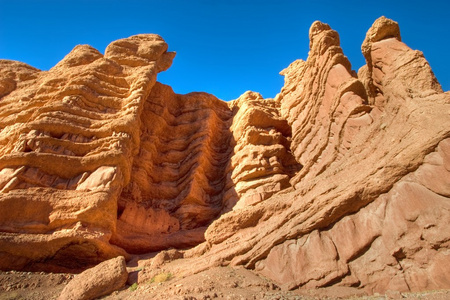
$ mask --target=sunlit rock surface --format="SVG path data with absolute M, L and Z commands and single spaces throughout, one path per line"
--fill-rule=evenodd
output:
M 167 51 L 167 45 L 158 35 L 140 35 L 112 42 L 103 55 L 89 46 L 78 46 L 50 71 L 40 71 L 23 63 L 1 60 L 0 68 L 0 268 L 21 270 L 80 271 L 112 257 L 177 248 L 186 250 L 163 252 L 150 265 L 182 275 L 189 275 L 214 266 L 242 265 L 272 279 L 285 289 L 322 287 L 331 285 L 359 287 L 371 293 L 389 290 L 412 291 L 450 287 L 450 94 L 443 92 L 422 53 L 402 43 L 397 22 L 381 17 L 370 28 L 362 45 L 367 64 L 356 73 L 340 47 L 339 35 L 326 24 L 317 21 L 310 28 L 310 52 L 306 61 L 297 60 L 280 73 L 285 76 L 285 85 L 274 99 L 263 99 L 258 93 L 248 92 L 228 104 L 207 93 L 175 94 L 171 88 L 156 81 L 157 73 L 170 68 L 174 53 Z

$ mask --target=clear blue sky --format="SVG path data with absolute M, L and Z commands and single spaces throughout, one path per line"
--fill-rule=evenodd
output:
M 78 44 L 89 44 L 103 53 L 110 41 L 141 33 L 158 33 L 165 39 L 171 51 L 176 51 L 177 55 L 171 68 L 157 77 L 160 82 L 171 85 L 176 93 L 187 93 L 193 91 L 203 91 L 211 93 L 224 100 L 234 99 L 247 90 L 259 91 L 264 97 L 274 97 L 280 90 L 283 84 L 283 77 L 277 74 L 297 58 L 307 59 L 309 45 L 308 30 L 313 21 L 320 20 L 327 23 L 340 34 L 342 48 L 351 61 L 354 70 L 365 64 L 360 48 L 366 32 L 375 19 L 383 15 L 399 22 L 403 39 L 411 48 L 423 51 L 444 90 L 450 90 L 450 60 L 448 56 L 450 45 L 450 0 L 408 1 L 383 0 L 375 1 L 290 1 L 286 0 L 260 1 L 233 0 L 229 1 L 171 0 L 145 1 L 84 0 L 80 1 L 52 0 L 29 1 L 13 0 L 0 0 L 0 58 L 22 61 L 43 70 L 51 68 Z

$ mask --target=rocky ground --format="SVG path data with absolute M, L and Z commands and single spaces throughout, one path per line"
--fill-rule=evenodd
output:
M 418 293 L 401 293 L 389 290 L 385 295 L 377 294 L 369 296 L 364 291 L 354 288 L 335 287 L 309 290 L 282 291 L 278 286 L 271 281 L 243 268 L 220 267 L 211 269 L 188 277 L 178 277 L 174 274 L 161 274 L 144 283 L 128 285 L 123 289 L 101 299 L 187 299 L 191 300 L 198 299 L 381 299 L 424 299 L 437 300 L 450 298 L 450 290 L 429 291 Z M 70 274 L 62 274 L 23 272 L 0 272 L 0 300 L 25 299 L 29 300 L 52 299 L 57 299 L 62 290 L 74 275 Z M 130 275 L 134 272 L 130 268 Z
M 0 272 L 0 299 L 25 299 L 29 300 L 50 299 L 56 299 L 64 287 L 74 276 L 73 274 L 56 274 L 40 272 L 41 273 L 29 272 L 19 272 L 11 271 L 9 272 Z

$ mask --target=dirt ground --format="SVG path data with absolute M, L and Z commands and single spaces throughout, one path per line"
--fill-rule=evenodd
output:
M 207 299 L 308 299 L 374 299 L 378 300 L 387 299 L 418 299 L 439 300 L 450 299 L 450 290 L 430 291 L 419 293 L 402 293 L 391 291 L 383 295 L 377 294 L 369 296 L 362 290 L 355 288 L 336 287 L 311 290 L 283 291 L 271 281 L 243 268 L 217 267 L 191 276 L 178 278 L 170 273 L 159 274 L 146 283 L 128 285 L 121 290 L 102 298 L 111 300 L 122 299 L 178 299 L 182 300 Z M 0 300 L 24 299 L 31 300 L 49 300 L 57 298 L 66 284 L 73 278 L 73 274 L 60 274 L 21 272 L 10 271 L 12 272 L 0 272 Z M 130 274 L 134 274 L 140 270 L 129 269 Z
M 9 271 L 11 272 L 0 272 L 0 299 L 3 300 L 22 299 L 31 300 L 56 299 L 59 295 L 64 287 L 75 275 L 69 274 L 62 274 L 23 272 Z

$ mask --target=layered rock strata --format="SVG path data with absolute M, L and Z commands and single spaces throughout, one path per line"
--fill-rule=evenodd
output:
M 139 151 L 139 135 L 140 119 L 145 101 L 156 81 L 156 74 L 170 67 L 174 53 L 167 52 L 167 44 L 157 35 L 139 35 L 126 39 L 117 41 L 109 45 L 104 55 L 89 46 L 77 46 L 65 58 L 49 71 L 40 71 L 21 63 L 10 61 L 1 61 L 1 66 L 0 135 L 0 269 L 37 269 L 76 270 L 118 255 L 126 255 L 126 251 L 109 243 L 117 222 L 117 199 L 124 185 L 130 181 L 132 159 Z
M 281 113 L 292 127 L 291 151 L 302 167 L 290 181 L 295 190 L 287 189 L 258 204 L 225 214 L 211 225 L 206 232 L 206 243 L 185 253 L 189 265 L 197 271 L 216 265 L 242 265 L 255 270 L 274 280 L 286 289 L 324 287 L 332 285 L 364 288 L 369 292 L 383 292 L 387 290 L 412 291 L 450 287 L 450 279 L 446 270 L 450 262 L 449 201 L 450 170 L 448 166 L 450 127 L 450 95 L 442 91 L 422 54 L 409 48 L 401 42 L 399 35 L 392 35 L 392 21 L 381 17 L 369 31 L 363 46 L 370 67 L 366 66 L 360 70 L 361 80 L 352 71 L 339 46 L 337 34 L 324 24 L 315 22 L 310 30 L 311 50 L 307 62 L 297 61 L 284 71 L 287 83 L 275 100 L 281 102 Z M 175 263 L 166 267 L 181 271 Z
M 279 112 L 280 104 L 272 99 L 263 99 L 259 93 L 247 92 L 229 104 L 235 112 L 232 125 L 230 129 L 235 143 L 233 154 L 230 161 L 230 169 L 228 183 L 232 188 L 227 190 L 225 197 L 227 207 L 237 209 L 256 204 L 269 198 L 274 194 L 291 186 L 289 181 L 301 167 L 297 162 L 290 151 L 291 129 L 286 120 L 281 117 Z
M 364 86 L 351 69 L 351 64 L 344 55 L 339 43 L 339 35 L 326 24 L 316 21 L 310 28 L 310 51 L 307 61 L 298 60 L 294 62 L 286 69 L 280 73 L 285 76 L 285 84 L 277 98 L 281 105 L 281 114 L 288 122 L 293 132 L 291 149 L 296 159 L 304 168 L 296 175 L 294 182 L 307 181 L 318 176 L 327 169 L 330 165 L 343 157 L 352 147 L 354 136 L 360 131 L 360 127 L 367 126 L 373 122 L 372 118 L 368 113 L 371 109 L 367 102 L 367 96 Z
M 299 166 L 289 151 L 290 127 L 279 115 L 276 104 L 273 100 L 265 100 L 258 94 L 249 92 L 230 104 L 224 102 L 209 94 L 203 93 L 193 93 L 185 95 L 176 95 L 169 86 L 156 83 L 145 104 L 141 119 L 140 151 L 134 158 L 131 182 L 125 186 L 119 199 L 119 210 L 116 234 L 111 238 L 113 243 L 133 253 L 140 253 L 165 249 L 172 247 L 183 248 L 196 245 L 205 240 L 204 234 L 207 226 L 221 214 L 232 209 L 255 204 L 290 186 L 289 181 Z
M 170 66 L 175 53 L 167 52 L 167 44 L 158 35 L 140 35 L 114 42 L 108 46 L 104 56 L 90 46 L 78 46 L 50 71 L 42 72 L 19 62 L 2 61 L 1 136 L 0 204 L 1 208 L 0 229 L 0 268 L 5 269 L 19 269 L 80 270 L 113 256 L 161 250 L 173 247 L 184 248 L 202 243 L 207 226 L 223 212 L 232 209 L 242 194 L 263 199 L 288 186 L 295 160 L 288 158 L 284 167 L 284 156 L 289 157 L 289 125 L 279 117 L 276 107 L 266 108 L 262 104 L 243 105 L 257 101 L 243 99 L 232 106 L 207 93 L 175 94 L 170 87 L 156 82 L 156 74 Z M 243 132 L 243 128 L 260 133 L 249 140 L 237 141 Z M 248 155 L 245 149 L 247 142 L 269 150 L 254 149 L 244 163 L 241 158 Z M 235 144 L 240 147 L 234 154 Z M 239 174 L 234 169 L 239 165 Z
M 361 48 L 367 63 L 356 73 L 340 47 L 338 34 L 326 24 L 315 21 L 310 30 L 310 52 L 306 61 L 297 60 L 284 70 L 285 85 L 275 99 L 263 99 L 258 93 L 248 92 L 232 102 L 226 103 L 207 93 L 175 94 L 170 87 L 156 82 L 156 73 L 168 68 L 174 55 L 157 35 L 141 35 L 113 42 L 103 55 L 88 46 L 78 46 L 52 70 L 42 72 L 19 62 L 0 61 L 0 154 L 0 269 L 31 269 L 78 270 L 114 256 L 199 245 L 176 255 L 158 255 L 174 261 L 149 264 L 180 275 L 188 275 L 214 266 L 241 265 L 265 275 L 287 289 L 323 287 L 333 285 L 358 287 L 373 292 L 450 288 L 450 277 L 447 271 L 450 260 L 450 95 L 443 92 L 421 52 L 412 50 L 402 43 L 398 24 L 382 16 L 369 30 Z
M 141 115 L 140 150 L 133 160 L 131 181 L 124 188 L 119 199 L 119 211 L 116 235 L 112 242 L 131 252 L 145 252 L 166 249 L 170 247 L 182 247 L 192 246 L 204 241 L 204 230 L 221 212 L 226 179 L 227 164 L 231 154 L 230 145 L 232 137 L 229 128 L 232 121 L 232 113 L 226 103 L 209 94 L 203 93 L 193 93 L 186 95 L 176 95 L 169 86 L 156 83 L 144 105 L 144 110 Z

